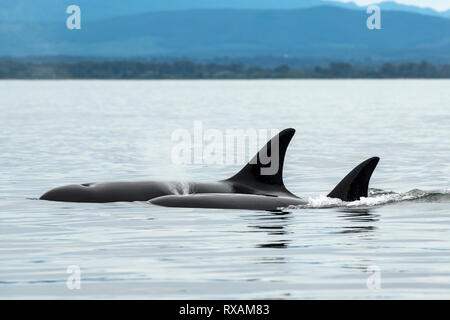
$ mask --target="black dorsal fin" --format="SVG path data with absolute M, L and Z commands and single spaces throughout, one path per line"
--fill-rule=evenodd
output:
M 261 190 L 261 193 L 270 192 L 275 195 L 286 194 L 293 196 L 285 187 L 283 181 L 283 169 L 286 150 L 295 132 L 291 127 L 282 131 L 271 139 L 237 174 L 226 180 L 250 187 L 254 189 Z
M 380 159 L 379 157 L 373 157 L 363 162 L 356 167 L 348 174 L 344 178 L 328 195 L 328 197 L 333 198 L 338 198 L 344 201 L 354 201 L 358 200 L 362 197 L 368 197 L 368 187 L 371 176 L 377 165 Z

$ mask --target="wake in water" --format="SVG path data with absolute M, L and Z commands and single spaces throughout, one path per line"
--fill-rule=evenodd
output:
M 424 190 L 414 189 L 405 193 L 398 193 L 391 191 L 387 191 L 380 189 L 370 189 L 368 197 L 363 197 L 359 200 L 350 202 L 346 202 L 336 198 L 331 198 L 321 195 L 317 197 L 312 197 L 308 198 L 308 203 L 304 205 L 294 206 L 289 206 L 288 209 L 322 208 L 347 207 L 372 207 L 392 203 L 411 201 L 436 202 L 450 202 L 450 190 L 422 191 Z

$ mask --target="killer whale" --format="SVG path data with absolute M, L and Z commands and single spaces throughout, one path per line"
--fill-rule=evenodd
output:
M 238 173 L 227 179 L 214 182 L 190 182 L 184 183 L 188 188 L 187 194 L 179 194 L 181 182 L 151 181 L 134 181 L 106 182 L 75 184 L 55 188 L 40 196 L 41 200 L 72 202 L 87 202 L 98 203 L 136 201 L 148 201 L 155 205 L 171 207 L 209 208 L 232 209 L 270 210 L 276 210 L 282 207 L 305 204 L 304 200 L 290 192 L 285 186 L 283 180 L 283 170 L 286 151 L 296 130 L 290 128 L 282 131 L 271 139 Z M 356 166 L 327 196 L 345 201 L 358 200 L 362 197 L 367 197 L 369 180 L 379 161 L 379 157 L 373 157 Z M 278 162 L 275 171 L 265 175 L 263 171 L 272 165 L 266 158 L 275 155 L 276 151 Z

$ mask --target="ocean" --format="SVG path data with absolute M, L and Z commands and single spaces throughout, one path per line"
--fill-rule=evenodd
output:
M 0 81 L 0 299 L 303 299 L 450 299 L 450 80 L 241 80 L 143 81 Z M 308 201 L 306 205 L 274 212 L 238 210 L 165 208 L 144 202 L 95 204 L 40 201 L 39 196 L 55 186 L 99 181 L 148 180 L 215 181 L 230 177 L 246 163 L 173 163 L 173 133 L 180 129 L 193 134 L 195 123 L 224 133 L 229 129 L 280 130 L 291 127 L 297 129 L 285 159 L 284 182 L 290 191 Z M 373 155 L 382 158 L 371 180 L 369 197 L 349 203 L 327 198 L 328 193 L 357 164 Z

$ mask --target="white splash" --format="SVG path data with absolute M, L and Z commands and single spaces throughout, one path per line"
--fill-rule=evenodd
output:
M 187 182 L 171 182 L 167 184 L 171 192 L 176 195 L 185 195 L 190 194 L 190 184 Z
M 450 190 L 429 191 L 429 192 L 415 189 L 405 193 L 396 193 L 392 191 L 386 191 L 379 189 L 371 189 L 368 197 L 363 197 L 359 200 L 350 202 L 346 202 L 336 198 L 332 198 L 322 195 L 315 197 L 309 197 L 307 204 L 296 206 L 289 206 L 288 209 L 322 208 L 345 207 L 371 207 L 391 203 L 419 199 L 434 195 L 439 195 L 444 196 L 450 194 Z
M 341 206 L 345 205 L 345 202 L 339 199 L 335 198 L 330 198 L 326 196 L 322 195 L 317 196 L 319 197 L 309 197 L 308 200 L 308 204 L 305 206 L 312 208 L 325 208 L 332 207 Z

